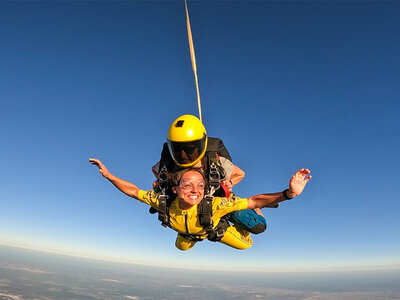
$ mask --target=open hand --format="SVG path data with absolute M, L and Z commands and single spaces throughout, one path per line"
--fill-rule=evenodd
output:
M 106 167 L 104 165 L 99 159 L 91 158 L 90 157 L 89 161 L 92 165 L 96 165 L 99 169 L 99 172 L 104 176 L 102 177 L 108 178 L 110 174 L 110 173 Z
M 312 172 L 308 169 L 300 169 L 294 174 L 290 180 L 289 185 L 289 190 L 287 191 L 287 195 L 291 197 L 294 197 L 300 195 L 308 182 L 312 177 L 311 175 L 308 175 Z

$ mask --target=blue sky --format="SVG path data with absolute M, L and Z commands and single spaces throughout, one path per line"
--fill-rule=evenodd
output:
M 0 155 L 2 170 L 0 177 L 0 242 L 96 257 L 103 257 L 126 261 L 181 267 L 216 267 L 262 271 L 337 268 L 399 267 L 400 263 L 398 174 L 399 166 L 400 65 L 399 2 L 304 2 L 256 1 L 188 2 L 197 63 L 204 123 L 209 135 L 223 138 L 236 164 L 246 172 L 246 177 L 234 190 L 242 197 L 284 190 L 292 173 L 299 168 L 311 168 L 313 177 L 302 196 L 275 209 L 263 209 L 269 227 L 264 234 L 253 236 L 254 244 L 249 250 L 239 251 L 205 240 L 186 253 L 174 249 L 175 232 L 161 227 L 156 217 L 149 214 L 146 206 L 120 193 L 87 162 L 89 157 L 98 157 L 117 176 L 133 182 L 143 189 L 150 188 L 153 178 L 150 168 L 158 159 L 170 123 L 178 116 L 186 113 L 197 114 L 196 96 L 187 39 L 183 1 L 115 2 L 26 2 L 0 2 L 0 136 L 1 140 Z

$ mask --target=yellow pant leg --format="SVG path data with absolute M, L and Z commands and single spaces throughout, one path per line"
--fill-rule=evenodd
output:
M 240 228 L 238 228 L 233 225 L 229 227 L 228 227 L 224 235 L 220 241 L 218 242 L 220 242 L 237 249 L 242 250 L 250 248 L 253 242 L 252 240 L 249 232 Z
M 183 251 L 191 249 L 194 245 L 195 245 L 196 241 L 192 241 L 185 238 L 179 234 L 178 233 L 175 245 L 178 249 Z

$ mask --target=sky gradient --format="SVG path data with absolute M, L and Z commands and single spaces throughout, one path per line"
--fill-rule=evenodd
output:
M 221 244 L 204 241 L 185 253 L 174 247 L 176 233 L 161 226 L 145 205 L 120 193 L 87 162 L 90 157 L 100 158 L 113 174 L 148 189 L 153 181 L 151 167 L 158 159 L 170 124 L 177 116 L 188 113 L 197 115 L 196 95 L 187 40 L 184 5 L 183 1 L 115 2 L 0 2 L 0 141 L 0 158 L 2 169 L 0 176 L 0 243 L 14 244 L 94 257 L 103 257 L 139 263 L 186 267 L 241 269 L 260 271 L 347 268 L 400 267 L 398 172 L 399 168 L 400 62 L 400 3 L 392 1 L 317 2 L 199 1 L 188 2 L 197 63 L 204 124 L 209 135 L 222 138 L 236 164 L 246 172 L 246 177 L 235 189 L 236 194 L 243 197 L 285 189 L 292 174 L 299 168 L 309 168 L 313 176 L 303 194 L 295 200 L 282 203 L 279 209 L 263 209 L 269 227 L 265 233 L 253 237 L 254 245 L 247 251 L 238 251 Z

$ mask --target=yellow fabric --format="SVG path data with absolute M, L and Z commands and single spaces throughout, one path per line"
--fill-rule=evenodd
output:
M 252 241 L 250 233 L 247 231 L 233 225 L 228 227 L 224 235 L 219 242 L 220 242 L 234 248 L 241 250 L 247 249 L 252 246 L 253 241 Z M 196 241 L 192 241 L 178 234 L 175 244 L 177 248 L 184 251 L 191 249 L 195 245 Z
M 196 241 L 192 241 L 185 238 L 179 234 L 178 233 L 177 238 L 175 244 L 176 247 L 180 250 L 184 251 L 189 250 L 195 245 Z
M 220 241 L 220 242 L 237 249 L 242 250 L 247 249 L 252 246 L 253 241 L 252 241 L 250 233 L 247 231 L 237 227 L 233 225 L 229 227 L 228 226 L 227 230 L 224 235 Z
M 198 216 L 198 209 L 196 205 L 187 210 L 183 210 L 179 208 L 178 199 L 176 198 L 172 203 L 169 211 L 171 228 L 182 234 L 192 234 L 198 236 L 198 238 L 203 239 L 207 238 L 207 235 L 204 229 L 200 224 Z M 215 197 L 213 201 L 213 220 L 214 228 L 219 222 L 221 217 L 234 211 L 247 209 L 248 202 L 246 198 L 240 198 L 232 195 L 228 198 Z M 234 226 L 230 226 L 220 242 L 237 249 L 246 249 L 250 247 L 252 243 L 249 233 Z M 158 194 L 151 190 L 147 191 L 140 190 L 138 196 L 139 200 L 158 209 L 159 207 Z M 194 246 L 195 242 L 178 235 L 176 242 L 177 249 L 186 250 L 190 249 Z

